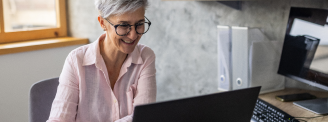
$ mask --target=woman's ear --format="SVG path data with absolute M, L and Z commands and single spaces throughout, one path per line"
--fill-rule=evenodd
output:
M 105 32 L 107 30 L 105 25 L 104 22 L 103 18 L 99 15 L 98 16 L 98 21 L 101 27 L 101 29 L 102 27 Z

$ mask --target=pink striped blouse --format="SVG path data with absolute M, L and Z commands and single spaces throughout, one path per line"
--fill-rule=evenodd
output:
M 124 122 L 128 122 L 132 121 L 134 106 L 154 102 L 156 98 L 156 81 L 155 76 L 156 72 L 155 67 L 155 54 L 149 47 L 139 44 L 135 48 L 133 52 L 129 54 L 122 66 L 118 79 L 114 87 L 114 91 L 112 90 L 108 76 L 107 70 L 99 49 L 99 40 L 100 40 L 106 37 L 103 33 L 95 42 L 78 48 L 72 51 L 67 57 L 61 74 L 59 80 L 59 84 L 56 96 L 53 102 L 48 122 Z

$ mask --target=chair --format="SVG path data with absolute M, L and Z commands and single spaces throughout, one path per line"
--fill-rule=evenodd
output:
M 38 83 L 33 84 L 30 90 L 29 109 L 29 121 L 32 122 L 44 122 L 48 120 L 50 114 L 51 106 L 56 94 L 58 85 L 59 83 L 59 78 L 57 77 L 58 78 L 53 78 L 37 82 Z

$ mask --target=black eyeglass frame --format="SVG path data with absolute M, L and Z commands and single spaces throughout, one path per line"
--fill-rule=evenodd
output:
M 129 25 L 129 30 L 126 34 L 122 35 L 118 34 L 117 31 L 117 27 L 123 24 L 119 24 L 115 25 L 110 22 L 109 21 L 109 20 L 105 19 L 107 18 L 104 18 L 107 22 L 113 26 L 114 26 L 116 34 L 120 36 L 126 36 L 131 30 L 131 26 L 135 26 L 136 33 L 139 34 L 144 34 L 149 30 L 151 23 L 147 17 L 145 16 L 144 16 L 148 22 L 144 22 L 142 23 L 147 23 L 148 25 L 148 29 L 143 33 L 138 33 L 137 30 L 137 24 L 133 25 L 127 24 L 128 27 Z

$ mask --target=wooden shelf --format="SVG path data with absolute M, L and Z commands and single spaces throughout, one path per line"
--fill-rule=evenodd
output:
M 0 55 L 15 53 L 30 51 L 37 50 L 53 48 L 60 47 L 75 45 L 84 44 L 88 44 L 89 42 L 87 38 L 81 38 L 65 37 L 61 37 L 59 38 L 45 39 L 35 40 L 20 42 L 16 42 L 10 43 L 0 44 Z

